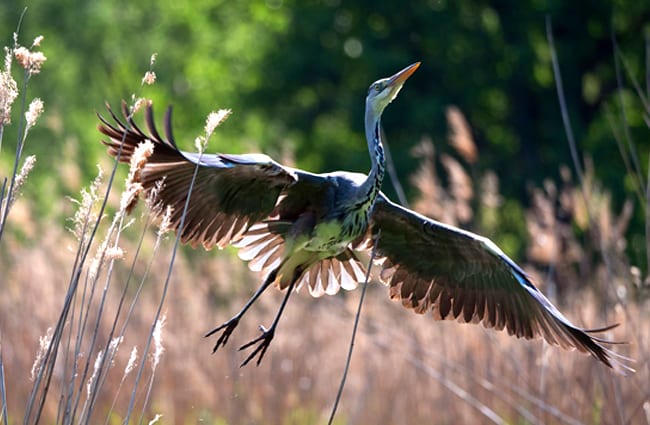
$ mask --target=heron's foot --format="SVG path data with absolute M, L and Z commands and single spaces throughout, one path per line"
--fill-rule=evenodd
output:
M 253 358 L 259 354 L 256 365 L 259 366 L 263 357 L 269 346 L 274 336 L 275 326 L 273 326 L 268 330 L 260 325 L 260 330 L 262 333 L 260 336 L 249 342 L 241 346 L 239 350 L 244 350 L 256 344 L 259 344 L 240 366 L 242 367 L 249 363 Z
M 239 316 L 235 316 L 229 320 L 221 325 L 215 328 L 204 335 L 204 337 L 209 337 L 213 335 L 218 332 L 223 331 L 223 333 L 219 337 L 213 349 L 213 354 L 217 351 L 220 346 L 225 346 L 230 336 L 235 329 L 239 323 Z

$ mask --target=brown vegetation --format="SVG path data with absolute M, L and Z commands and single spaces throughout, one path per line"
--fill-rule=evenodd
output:
M 637 373 L 622 378 L 590 358 L 536 342 L 521 341 L 477 326 L 435 322 L 428 316 L 416 316 L 388 300 L 386 287 L 372 283 L 363 311 L 361 327 L 338 419 L 340 423 L 468 423 L 498 422 L 555 423 L 643 423 L 648 415 L 650 332 L 647 297 L 631 296 L 639 293 L 625 276 L 609 276 L 600 260 L 583 270 L 575 265 L 584 260 L 584 251 L 578 248 L 575 255 L 542 256 L 530 247 L 531 259 L 553 269 L 562 286 L 560 306 L 579 325 L 623 324 L 605 337 L 630 342 L 614 349 L 636 360 Z M 265 361 L 259 368 L 238 366 L 243 356 L 235 349 L 256 334 L 258 324 L 268 324 L 283 295 L 277 291 L 267 294 L 247 317 L 225 348 L 211 355 L 212 342 L 200 335 L 235 312 L 260 280 L 229 252 L 188 251 L 176 259 L 164 313 L 166 318 L 163 334 L 164 353 L 156 372 L 146 418 L 162 413 L 162 423 L 192 423 L 203 419 L 207 423 L 248 424 L 322 423 L 328 415 L 342 372 L 359 291 L 315 300 L 304 294 L 292 300 Z M 29 377 L 40 340 L 57 319 L 73 265 L 76 240 L 72 234 L 52 225 L 27 243 L 10 238 L 3 241 L 0 267 L 8 284 L 0 303 L 0 319 L 10 412 L 22 410 L 33 383 Z M 135 378 L 132 372 L 117 391 L 133 346 L 141 353 L 156 311 L 170 259 L 173 237 L 169 237 L 152 260 L 153 264 L 116 357 L 99 394 L 92 423 L 103 420 L 117 396 L 111 416 L 115 421 L 125 415 Z M 545 248 L 578 246 L 560 225 L 547 222 L 557 216 L 548 199 L 553 189 L 535 191 L 533 206 L 527 215 L 528 226 L 536 237 L 560 238 Z M 99 348 L 104 346 L 137 246 L 125 238 L 119 244 L 125 255 L 117 259 L 98 332 Z M 468 204 L 472 198 L 458 194 L 428 180 L 419 178 L 422 193 L 441 193 L 447 201 Z M 145 276 L 147 256 L 154 252 L 155 235 L 149 232 L 135 264 L 134 282 Z M 29 222 L 27 200 L 19 200 L 9 225 L 17 228 Z M 46 423 L 55 420 L 57 397 L 50 397 L 45 410 Z M 64 370 L 56 369 L 50 394 L 59 394 Z M 125 232 L 134 236 L 145 219 L 136 215 L 136 222 Z M 591 220 L 592 226 L 617 227 L 599 216 Z M 578 200 L 581 193 L 564 188 L 559 196 Z M 615 257 L 609 250 L 610 264 L 625 262 L 620 249 Z M 445 208 L 459 213 L 452 220 L 465 221 L 464 208 Z M 135 403 L 143 403 L 146 386 L 140 385 Z M 96 316 L 100 300 L 96 294 L 90 314 Z M 544 269 L 529 269 L 544 282 Z M 600 209 L 603 216 L 614 217 L 610 210 Z M 127 292 L 127 304 L 134 295 L 134 287 Z M 477 208 L 495 208 L 488 201 Z M 98 283 L 104 284 L 105 274 L 99 274 Z M 542 230 L 556 229 L 547 237 Z M 572 271 L 565 282 L 564 269 Z M 81 349 L 82 359 L 90 355 Z M 598 227 L 598 235 L 608 230 Z
M 150 229 L 151 219 L 141 204 L 130 217 L 125 212 L 133 206 L 132 187 L 121 199 L 113 189 L 107 198 L 115 213 L 101 209 L 104 191 L 112 189 L 106 176 L 84 192 L 70 233 L 54 222 L 39 223 L 25 198 L 2 198 L 15 200 L 0 242 L 0 364 L 4 369 L 9 420 L 14 424 L 27 409 L 33 422 L 41 402 L 29 400 L 31 391 L 44 395 L 42 422 L 120 423 L 126 417 L 165 423 L 291 424 L 324 423 L 331 408 L 344 365 L 355 310 L 361 291 L 314 299 L 304 293 L 292 299 L 262 366 L 238 368 L 243 356 L 235 348 L 258 333 L 257 325 L 269 323 L 283 295 L 278 290 L 266 294 L 241 324 L 226 347 L 212 355 L 213 341 L 200 335 L 228 318 L 243 304 L 261 277 L 249 272 L 230 250 L 209 253 L 187 249 L 176 258 L 170 278 L 167 273 L 174 254 L 174 237 L 163 238 Z M 368 293 L 337 423 L 378 424 L 463 423 L 650 423 L 650 311 L 647 282 L 625 256 L 625 227 L 630 214 L 626 205 L 620 213 L 613 212 L 609 196 L 588 171 L 580 188 L 573 184 L 567 170 L 561 184 L 532 190 L 533 203 L 525 218 L 531 238 L 528 248 L 530 270 L 575 323 L 589 327 L 622 323 L 604 337 L 629 342 L 613 349 L 635 360 L 636 374 L 618 376 L 591 358 L 536 342 L 521 341 L 474 325 L 434 322 L 429 316 L 416 316 L 388 300 L 387 288 L 373 282 Z M 498 180 L 493 172 L 471 178 L 461 160 L 471 165 L 480 159 L 460 111 L 450 111 L 459 160 L 447 155 L 439 158 L 450 186 L 442 185 L 432 145 L 422 143 L 423 167 L 413 179 L 423 196 L 416 205 L 421 210 L 452 223 L 470 223 L 478 216 L 478 230 L 496 231 L 489 223 L 501 224 Z M 55 336 L 60 336 L 56 362 L 47 350 Z M 133 369 L 126 366 L 137 348 L 137 363 Z M 92 234 L 93 222 L 101 221 L 98 233 Z M 573 230 L 580 229 L 584 237 L 578 240 Z M 64 309 L 67 292 L 70 310 Z
M 416 316 L 388 300 L 386 288 L 373 283 L 363 311 L 362 323 L 339 416 L 340 423 L 486 423 L 495 418 L 510 422 L 549 423 L 644 423 L 650 388 L 648 370 L 650 331 L 647 305 L 626 302 L 605 311 L 588 290 L 569 291 L 562 306 L 578 323 L 595 326 L 615 322 L 623 323 L 610 337 L 631 343 L 616 350 L 635 359 L 636 374 L 621 378 L 589 357 L 534 342 L 521 341 L 477 326 L 432 321 L 428 316 Z M 344 364 L 358 291 L 333 298 L 311 299 L 306 293 L 294 299 L 287 310 L 267 358 L 260 367 L 238 368 L 243 356 L 235 348 L 257 334 L 257 325 L 269 322 L 282 297 L 278 291 L 267 294 L 238 329 L 227 347 L 211 355 L 213 341 L 201 338 L 202 333 L 229 317 L 243 303 L 259 279 L 231 256 L 221 252 L 216 254 L 198 253 L 189 258 L 181 257 L 176 265 L 165 310 L 164 353 L 156 373 L 148 417 L 161 412 L 163 423 L 194 423 L 201 419 L 208 423 L 250 424 L 323 423 L 330 410 Z M 7 380 L 9 412 L 21 412 L 33 383 L 29 377 L 39 340 L 58 318 L 71 264 L 73 239 L 52 228 L 37 249 L 11 244 L 12 250 L 3 250 L 1 266 L 9 285 L 0 301 L 0 322 L 3 326 L 2 345 Z M 169 257 L 169 240 L 164 251 L 157 255 L 141 299 L 98 401 L 95 424 L 107 414 L 133 345 L 141 352 L 156 308 Z M 115 275 L 98 337 L 105 340 L 126 273 L 122 270 Z M 111 416 L 123 418 L 133 384 L 133 373 L 126 381 Z M 50 397 L 44 422 L 51 423 L 56 415 L 56 397 Z M 51 394 L 58 394 L 62 370 L 56 371 Z M 134 249 L 129 246 L 123 263 L 128 264 Z

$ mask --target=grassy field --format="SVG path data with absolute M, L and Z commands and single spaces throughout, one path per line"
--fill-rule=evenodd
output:
M 267 293 L 241 324 L 226 347 L 212 355 L 213 339 L 202 339 L 202 334 L 229 318 L 242 305 L 260 281 L 230 250 L 211 252 L 176 249 L 174 233 L 162 233 L 142 203 L 128 216 L 122 182 L 111 181 L 113 165 L 107 158 L 101 178 L 87 184 L 77 203 L 61 198 L 61 211 L 72 218 L 64 226 L 55 221 L 43 222 L 34 212 L 30 200 L 3 186 L 3 229 L 0 244 L 0 361 L 4 375 L 0 393 L 6 400 L 6 410 L 0 410 L 0 423 L 57 423 L 136 423 L 279 424 L 325 423 L 332 406 L 344 366 L 360 290 L 312 300 L 305 292 L 291 300 L 275 338 L 261 366 L 238 367 L 245 356 L 235 348 L 258 334 L 257 325 L 270 323 L 283 295 L 278 290 Z M 509 423 L 632 424 L 650 423 L 650 310 L 647 281 L 625 255 L 626 210 L 614 211 L 606 189 L 600 188 L 588 166 L 581 185 L 573 184 L 568 169 L 563 169 L 564 181 L 532 190 L 532 201 L 524 222 L 532 237 L 527 246 L 527 269 L 573 322 L 588 327 L 622 323 L 604 337 L 629 343 L 613 349 L 634 360 L 635 373 L 620 377 L 591 358 L 537 342 L 522 341 L 476 326 L 434 322 L 431 317 L 415 315 L 388 299 L 388 288 L 372 282 L 364 307 L 349 376 L 335 424 Z M 424 162 L 412 179 L 422 195 L 415 204 L 416 209 L 451 223 L 476 223 L 477 230 L 494 231 L 503 206 L 494 172 L 473 176 L 463 161 L 441 156 L 447 184 L 441 184 L 432 145 L 424 140 L 418 151 Z M 450 140 L 465 163 L 472 163 L 472 144 L 453 110 L 448 117 L 457 137 Z M 558 220 L 560 209 L 569 214 L 570 220 Z M 60 165 L 74 170 L 74 158 Z M 2 170 L 3 175 L 20 175 L 18 166 L 15 172 Z M 25 158 L 18 153 L 16 164 L 24 164 Z M 15 193 L 15 203 L 6 202 Z
M 586 290 L 569 292 L 561 306 L 576 322 L 594 326 L 619 322 L 623 324 L 607 337 L 631 343 L 616 350 L 635 359 L 636 374 L 618 377 L 591 358 L 535 342 L 520 341 L 482 327 L 432 321 L 430 317 L 414 315 L 387 299 L 387 288 L 372 283 L 364 308 L 361 327 L 338 419 L 340 423 L 551 423 L 645 423 L 648 416 L 650 328 L 647 305 L 617 303 L 606 309 Z M 343 368 L 359 291 L 332 298 L 312 299 L 304 293 L 291 302 L 267 357 L 260 367 L 238 368 L 244 357 L 235 348 L 257 334 L 257 324 L 269 324 L 282 296 L 278 291 L 267 294 L 242 324 L 226 347 L 211 355 L 212 342 L 200 336 L 214 325 L 230 317 L 245 300 L 259 280 L 228 254 L 196 253 L 191 259 L 181 256 L 176 263 L 164 312 L 163 348 L 145 415 L 148 420 L 161 413 L 163 423 L 186 423 L 273 424 L 324 423 L 333 401 Z M 0 300 L 0 318 L 9 412 L 19 419 L 34 383 L 29 377 L 40 342 L 59 316 L 74 256 L 74 239 L 61 230 L 52 229 L 37 247 L 4 244 L 1 266 L 8 284 Z M 116 421 L 124 417 L 134 385 L 133 372 L 120 384 L 133 346 L 142 353 L 160 297 L 170 254 L 169 240 L 153 260 L 153 266 L 114 361 L 106 371 L 106 381 L 98 393 L 92 424 L 101 421 L 117 399 L 110 416 Z M 90 355 L 86 344 L 77 354 L 79 365 L 95 362 L 98 348 L 105 346 L 135 247 L 127 246 L 125 257 L 115 269 L 97 332 L 88 328 L 86 339 L 97 333 L 98 345 Z M 58 395 L 65 390 L 65 366 L 57 364 L 44 413 L 45 423 L 53 423 L 57 411 Z M 140 385 L 136 395 L 136 408 L 142 409 L 146 385 Z M 87 396 L 86 381 L 74 380 L 76 386 L 81 386 L 81 404 Z M 89 311 L 91 321 L 99 310 L 97 295 Z M 145 380 L 151 375 L 151 357 L 145 366 Z

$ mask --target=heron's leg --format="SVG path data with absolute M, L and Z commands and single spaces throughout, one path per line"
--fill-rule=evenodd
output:
M 275 330 L 284 309 L 295 285 L 297 279 L 293 279 L 290 285 L 288 286 L 287 291 L 280 307 L 269 329 L 264 328 L 264 326 L 260 325 L 260 329 L 262 333 L 260 336 L 240 347 L 239 350 L 243 350 L 259 343 L 259 344 L 240 366 L 240 368 L 244 366 L 257 355 L 259 354 L 256 364 L 259 366 L 264 355 L 270 344 L 270 343 L 274 336 Z
M 221 346 L 225 346 L 229 337 L 237 326 L 240 320 L 246 312 L 269 286 L 275 280 L 278 269 L 274 269 L 267 277 L 260 287 L 256 291 L 239 312 L 230 319 L 224 323 L 205 334 L 204 337 L 208 337 L 218 332 L 223 330 L 223 332 L 217 341 L 213 349 L 213 354 Z

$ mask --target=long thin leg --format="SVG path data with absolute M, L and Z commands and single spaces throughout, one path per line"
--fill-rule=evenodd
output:
M 205 334 L 204 337 L 209 337 L 223 329 L 223 332 L 217 341 L 213 349 L 214 354 L 220 346 L 225 346 L 229 337 L 238 325 L 240 320 L 246 312 L 269 286 L 275 280 L 278 270 L 276 267 L 267 277 L 260 287 L 256 291 L 239 312 L 226 322 Z
M 295 285 L 297 279 L 293 279 L 293 280 L 287 289 L 287 292 L 277 313 L 273 321 L 271 326 L 268 330 L 261 325 L 259 326 L 262 333 L 260 336 L 240 347 L 239 350 L 243 350 L 259 343 L 259 344 L 240 366 L 240 368 L 244 366 L 257 355 L 260 354 L 255 365 L 259 366 L 264 355 L 269 346 L 272 339 L 273 339 L 276 328 L 280 318 Z

